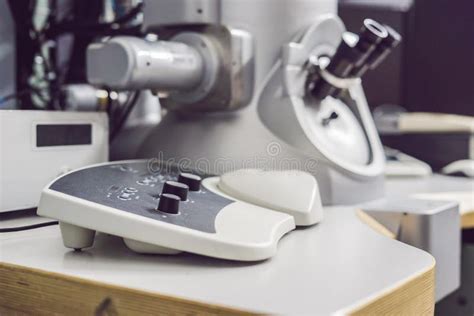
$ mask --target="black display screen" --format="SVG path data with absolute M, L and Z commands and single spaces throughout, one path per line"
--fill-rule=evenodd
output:
M 92 144 L 92 124 L 44 124 L 36 126 L 36 146 L 39 147 L 61 146 L 84 145 L 88 145 Z

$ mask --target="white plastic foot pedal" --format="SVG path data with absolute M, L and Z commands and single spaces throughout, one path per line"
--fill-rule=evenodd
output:
M 264 171 L 256 169 L 243 169 L 225 174 L 218 178 L 209 178 L 204 181 L 204 185 L 217 193 L 223 194 L 232 199 L 243 201 L 288 214 L 294 217 L 296 225 L 306 226 L 315 224 L 319 222 L 323 219 L 323 210 L 318 185 L 316 180 L 312 175 L 298 170 L 280 171 Z
M 295 228 L 294 218 L 287 214 L 259 206 L 234 200 L 212 192 L 201 185 L 201 179 L 198 175 L 179 172 L 169 169 L 154 173 L 150 171 L 147 160 L 116 162 L 88 167 L 71 172 L 58 178 L 43 190 L 38 210 L 39 215 L 60 220 L 65 247 L 80 249 L 91 246 L 95 231 L 122 237 L 129 248 L 138 252 L 147 253 L 173 254 L 183 251 L 219 258 L 244 261 L 254 261 L 267 259 L 276 254 L 278 242 L 282 236 Z

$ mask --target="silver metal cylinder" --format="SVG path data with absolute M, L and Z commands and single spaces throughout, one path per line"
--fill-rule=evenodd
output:
M 256 54 L 255 65 L 256 69 L 255 76 L 256 90 L 257 92 L 264 79 L 278 58 L 280 57 L 282 46 L 289 42 L 313 23 L 320 16 L 324 14 L 337 14 L 337 0 L 249 0 L 245 1 L 239 0 L 220 0 L 220 8 L 221 14 L 220 21 L 221 24 L 239 28 L 247 31 L 254 37 Z
M 139 89 L 150 89 L 162 91 L 188 90 L 198 85 L 203 77 L 204 69 L 203 59 L 196 49 L 183 43 L 177 42 L 160 41 L 152 42 L 138 38 L 125 36 L 118 36 L 106 42 L 90 44 L 87 50 L 87 75 L 89 83 L 96 85 L 105 86 L 116 89 L 124 89 L 128 90 Z
M 100 105 L 102 100 L 98 94 L 99 91 L 107 92 L 98 89 L 88 84 L 68 84 L 70 85 L 65 85 L 61 88 L 60 97 L 61 102 L 65 110 L 72 111 L 97 111 Z

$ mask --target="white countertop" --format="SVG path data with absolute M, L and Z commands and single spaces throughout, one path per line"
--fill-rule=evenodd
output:
M 99 235 L 93 248 L 77 253 L 63 247 L 58 225 L 29 231 L 0 234 L 0 261 L 131 288 L 248 310 L 271 313 L 314 314 L 327 314 L 354 308 L 432 268 L 435 260 L 428 253 L 388 238 L 379 234 L 360 221 L 353 208 L 326 208 L 324 221 L 316 226 L 291 232 L 280 241 L 278 253 L 273 259 L 257 263 L 242 263 L 226 261 L 188 254 L 174 256 L 142 255 L 136 254 L 126 248 L 121 239 L 105 235 Z
M 474 179 L 462 177 L 452 177 L 436 174 L 430 177 L 408 178 L 390 178 L 386 183 L 386 196 L 392 198 L 411 196 L 410 197 L 425 199 L 448 200 L 457 201 L 460 205 L 460 211 L 461 215 L 471 212 L 474 212 Z
M 126 287 L 248 310 L 271 313 L 314 314 L 326 314 L 345 311 L 354 308 L 432 268 L 434 261 L 432 255 L 379 234 L 358 219 L 354 208 L 346 207 L 325 208 L 325 220 L 316 226 L 291 232 L 280 241 L 278 253 L 273 259 L 256 263 L 243 263 L 220 260 L 189 254 L 182 254 L 175 256 L 139 255 L 127 249 L 120 238 L 101 234 L 97 237 L 94 247 L 82 252 L 74 252 L 63 247 L 58 225 L 28 231 L 0 234 L 0 261 Z M 387 197 L 405 197 L 417 194 L 452 192 L 463 192 L 468 194 L 474 191 L 474 180 L 435 175 L 428 178 L 410 178 L 390 179 L 386 185 Z M 1 226 L 16 226 L 17 222 L 11 218 L 8 223 L 3 222 Z
M 474 192 L 474 179 L 472 178 L 447 176 L 436 174 L 428 177 L 412 177 L 389 178 L 386 182 L 385 188 L 387 195 L 392 196 L 411 195 L 417 193 L 436 193 L 464 191 L 469 191 Z

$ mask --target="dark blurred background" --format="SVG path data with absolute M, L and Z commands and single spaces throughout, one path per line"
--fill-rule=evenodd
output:
M 380 67 L 364 76 L 364 86 L 371 108 L 384 104 L 393 104 L 400 105 L 410 111 L 436 112 L 474 115 L 474 0 L 339 0 L 339 14 L 350 31 L 357 32 L 364 18 L 369 17 L 392 26 L 403 36 L 403 41 Z

